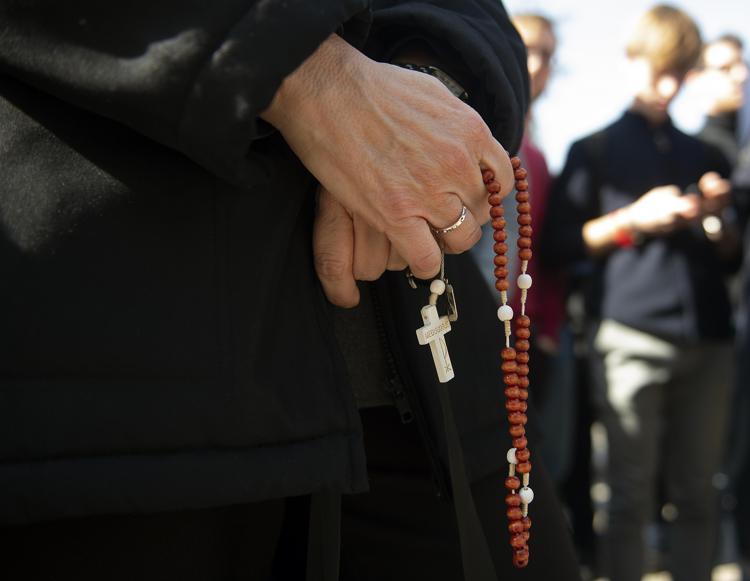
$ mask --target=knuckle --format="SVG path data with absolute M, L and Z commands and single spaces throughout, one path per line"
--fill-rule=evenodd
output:
M 348 263 L 337 255 L 327 252 L 315 254 L 314 261 L 315 269 L 320 278 L 333 282 L 336 282 L 344 280 L 351 275 Z
M 469 138 L 479 141 L 485 140 L 491 136 L 491 132 L 479 113 L 471 108 L 467 108 L 465 126 Z
M 386 196 L 383 209 L 384 219 L 387 224 L 397 224 L 407 218 L 417 216 L 416 205 L 413 199 L 407 195 L 398 193 Z

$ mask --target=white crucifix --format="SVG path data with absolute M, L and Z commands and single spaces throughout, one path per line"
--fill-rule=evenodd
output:
M 450 322 L 447 316 L 439 316 L 435 304 L 427 304 L 421 310 L 421 315 L 425 326 L 416 330 L 417 338 L 420 345 L 424 345 L 429 344 L 434 362 L 437 371 L 439 382 L 444 383 L 449 381 L 455 376 L 448 350 L 444 335 L 451 330 Z

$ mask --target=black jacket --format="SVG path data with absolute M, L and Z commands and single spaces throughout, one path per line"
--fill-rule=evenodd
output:
M 500 4 L 492 0 L 373 3 L 363 0 L 98 1 L 0 0 L 0 306 L 0 522 L 26 522 L 64 516 L 206 507 L 305 493 L 326 488 L 349 492 L 367 488 L 360 423 L 332 330 L 331 313 L 314 273 L 311 256 L 314 181 L 279 136 L 257 119 L 282 81 L 325 37 L 336 31 L 377 58 L 387 59 L 399 42 L 416 37 L 432 45 L 473 96 L 473 101 L 504 145 L 513 150 L 519 141 L 527 93 L 523 49 Z M 500 343 L 490 300 L 487 312 L 465 308 L 451 345 L 467 342 L 453 358 L 478 370 L 451 385 L 473 476 L 495 469 L 505 456 L 498 418 L 503 416 L 496 356 Z M 439 448 L 443 445 L 435 435 L 434 374 L 427 351 L 409 347 L 426 295 L 404 290 L 401 276 L 380 281 L 385 321 L 398 321 L 406 348 L 396 348 L 401 379 L 419 411 L 426 436 Z M 489 432 L 498 444 L 492 455 L 473 443 Z M 473 320 L 492 337 L 487 343 L 470 328 Z M 482 288 L 480 279 L 467 272 L 465 288 Z

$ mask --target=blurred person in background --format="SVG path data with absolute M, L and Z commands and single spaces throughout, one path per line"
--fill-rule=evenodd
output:
M 740 129 L 740 114 L 746 100 L 746 85 L 749 69 L 743 58 L 743 41 L 737 35 L 725 34 L 704 45 L 699 65 L 690 77 L 690 83 L 702 98 L 706 113 L 705 123 L 697 137 L 719 148 L 733 167 L 732 178 L 736 212 L 728 212 L 723 222 L 739 223 L 740 228 L 746 229 L 750 198 L 750 180 L 742 175 L 748 171 L 748 158 L 741 162 Z M 740 296 L 740 312 L 738 318 L 738 365 L 731 410 L 725 471 L 728 476 L 728 486 L 721 504 L 722 509 L 732 509 L 740 554 L 746 580 L 750 576 L 747 571 L 750 560 L 750 508 L 743 492 L 750 483 L 750 428 L 748 422 L 750 418 L 750 372 L 747 355 L 750 351 L 747 332 L 748 300 L 748 266 L 746 261 L 743 270 L 745 292 Z M 745 258 L 747 262 L 748 245 L 746 237 Z
M 743 58 L 743 42 L 737 35 L 726 34 L 705 45 L 698 68 L 691 79 L 691 83 L 696 85 L 705 99 L 707 113 L 705 123 L 699 135 L 700 138 L 719 147 L 727 159 L 733 167 L 737 164 L 739 151 L 739 114 L 745 99 L 745 83 L 748 77 L 748 68 Z
M 727 239 L 704 231 L 702 218 L 720 213 L 730 203 L 729 165 L 719 151 L 675 128 L 667 111 L 688 72 L 700 57 L 702 44 L 698 27 L 685 12 L 663 4 L 649 10 L 640 20 L 627 45 L 633 98 L 627 111 L 609 126 L 573 144 L 549 200 L 556 213 L 545 234 L 544 254 L 556 264 L 571 266 L 587 259 L 593 265 L 586 307 L 592 322 L 591 369 L 598 415 L 607 433 L 608 460 L 605 478 L 610 489 L 607 529 L 602 547 L 602 566 L 613 581 L 637 581 L 645 571 L 643 531 L 653 513 L 658 481 L 664 479 L 667 498 L 679 512 L 672 529 L 670 568 L 675 581 L 710 579 L 717 518 L 712 478 L 720 463 L 730 381 L 731 357 L 730 304 L 723 277 L 734 250 Z

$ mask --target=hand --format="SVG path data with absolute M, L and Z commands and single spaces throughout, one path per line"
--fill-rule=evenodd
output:
M 359 303 L 359 292 L 356 280 L 376 280 L 387 270 L 402 270 L 406 268 L 406 262 L 393 250 L 387 237 L 373 228 L 366 222 L 349 213 L 328 191 L 321 187 L 318 194 L 318 200 L 313 230 L 313 251 L 315 268 L 326 295 L 333 304 L 342 307 L 353 307 Z
M 698 186 L 702 193 L 701 208 L 703 215 L 716 215 L 721 213 L 731 202 L 731 184 L 729 180 L 723 179 L 717 172 L 707 172 L 699 179 Z
M 648 234 L 666 234 L 682 227 L 698 219 L 701 215 L 701 198 L 694 194 L 685 194 L 675 185 L 657 187 L 650 190 L 633 203 L 623 209 L 630 228 L 637 232 Z
M 307 61 L 285 80 L 263 117 L 277 127 L 300 159 L 336 201 L 353 216 L 387 238 L 397 254 L 403 257 L 417 277 L 428 278 L 438 272 L 440 265 L 440 249 L 429 227 L 442 228 L 456 221 L 464 204 L 470 210 L 461 228 L 443 236 L 447 252 L 459 252 L 469 249 L 480 237 L 480 223 L 486 221 L 489 209 L 480 168 L 493 169 L 504 193 L 512 190 L 513 175 L 508 156 L 476 112 L 456 98 L 435 79 L 429 76 L 370 60 L 336 36 L 331 36 Z

